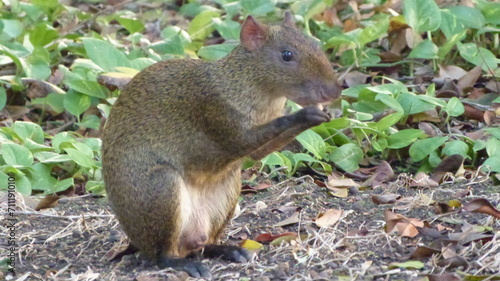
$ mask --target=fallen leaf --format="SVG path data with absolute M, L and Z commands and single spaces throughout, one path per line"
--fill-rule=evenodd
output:
M 439 69 L 439 77 L 444 78 L 450 78 L 454 80 L 458 80 L 467 74 L 467 72 L 463 69 L 457 66 L 453 65 L 445 65 L 447 66 L 442 65 L 438 65 Z
M 243 241 L 242 242 L 240 245 L 241 247 L 246 249 L 250 251 L 252 251 L 259 250 L 263 248 L 263 245 L 255 241 L 250 239 L 247 239 Z
M 424 246 L 418 246 L 412 254 L 410 255 L 410 259 L 417 259 L 419 260 L 429 258 L 436 254 L 438 254 L 441 252 L 440 250 Z
M 329 176 L 329 179 L 327 183 L 326 184 L 327 188 L 331 188 L 334 187 L 338 188 L 343 187 L 341 188 L 354 187 L 359 187 L 359 184 L 355 182 L 351 179 L 347 178 L 340 179 L 332 178 Z
M 299 212 L 295 212 L 293 215 L 284 220 L 273 225 L 273 226 L 277 227 L 280 226 L 284 226 L 294 224 L 299 222 L 300 221 L 299 216 Z
M 284 242 L 289 243 L 292 241 L 296 240 L 300 237 L 301 240 L 305 240 L 309 237 L 308 236 L 307 234 L 303 234 L 299 236 L 295 233 L 289 233 L 286 235 L 282 235 L 271 242 L 270 245 L 275 246 L 279 246 Z
M 38 204 L 35 209 L 37 211 L 41 210 L 42 209 L 51 208 L 57 205 L 58 201 L 60 198 L 60 196 L 54 195 L 48 195 L 42 199 Z
M 467 267 L 469 264 L 463 257 L 457 256 L 450 258 L 439 261 L 437 264 L 438 265 L 442 267 L 448 267 L 449 269 L 458 267 L 462 266 L 463 267 Z
M 441 183 L 445 175 L 449 172 L 453 174 L 455 174 L 461 167 L 463 163 L 464 159 L 464 157 L 458 154 L 455 154 L 448 156 L 442 160 L 440 164 L 436 167 L 430 178 L 432 180 L 437 183 Z
M 488 200 L 482 198 L 478 198 L 471 201 L 463 206 L 463 209 L 472 212 L 487 214 L 496 218 L 496 219 L 500 219 L 500 211 L 495 208 Z
M 472 88 L 474 84 L 481 75 L 482 71 L 482 65 L 480 64 L 475 67 L 471 70 L 467 72 L 468 73 L 458 80 L 457 85 L 460 90 L 464 91 L 464 89 L 468 88 Z
M 270 233 L 262 233 L 255 237 L 255 241 L 260 242 L 270 242 L 282 236 L 293 235 L 297 236 L 298 235 L 294 232 L 286 232 L 286 233 L 274 235 Z
M 423 262 L 419 261 L 406 261 L 408 262 L 396 263 L 398 262 L 392 263 L 390 263 L 388 267 L 391 269 L 397 268 L 412 269 L 420 269 L 424 268 L 425 264 Z
M 332 209 L 328 209 L 325 213 L 320 213 L 315 220 L 315 224 L 319 227 L 321 227 L 325 228 L 330 226 L 336 223 L 340 218 L 342 214 L 341 210 Z
M 372 194 L 372 200 L 376 205 L 387 204 L 391 204 L 395 203 L 397 199 L 401 198 L 401 195 L 397 194 L 393 194 L 387 193 L 389 194 L 382 194 L 380 195 L 376 194 Z

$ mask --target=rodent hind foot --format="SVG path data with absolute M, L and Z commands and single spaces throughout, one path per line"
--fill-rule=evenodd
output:
M 209 270 L 203 263 L 184 258 L 179 258 L 161 257 L 159 263 L 160 268 L 165 268 L 169 267 L 175 270 L 180 271 L 184 271 L 188 273 L 192 277 L 196 277 L 211 278 L 211 274 Z
M 213 258 L 217 258 L 222 257 L 222 258 L 233 262 L 244 263 L 251 261 L 251 254 L 245 249 L 237 246 L 225 245 L 217 245 L 211 244 L 204 247 L 203 254 L 202 252 L 203 257 Z

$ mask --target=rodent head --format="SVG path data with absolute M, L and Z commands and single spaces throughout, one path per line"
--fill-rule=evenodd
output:
M 278 96 L 284 96 L 301 105 L 307 105 L 320 103 L 324 104 L 339 97 L 341 88 L 338 83 L 337 78 L 329 61 L 324 53 L 314 41 L 303 34 L 297 29 L 292 14 L 286 11 L 284 21 L 278 25 L 263 25 L 249 16 L 243 24 L 240 36 L 242 46 L 249 59 L 249 65 L 263 76 L 258 78 L 265 89 Z

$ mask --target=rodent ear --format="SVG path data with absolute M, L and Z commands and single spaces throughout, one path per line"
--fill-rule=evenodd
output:
M 290 11 L 286 11 L 284 15 L 284 17 L 283 24 L 291 27 L 295 27 L 295 22 L 292 13 Z
M 266 27 L 255 20 L 252 16 L 248 16 L 244 23 L 243 22 L 242 28 L 240 34 L 240 40 L 242 45 L 248 50 L 252 51 L 257 49 L 264 45 L 267 37 L 267 31 Z

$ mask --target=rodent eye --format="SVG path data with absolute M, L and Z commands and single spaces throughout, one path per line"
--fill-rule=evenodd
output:
M 283 61 L 288 62 L 292 61 L 293 59 L 293 53 L 291 51 L 285 50 L 281 52 L 281 54 Z

